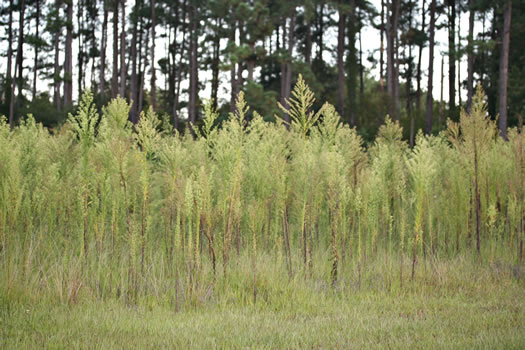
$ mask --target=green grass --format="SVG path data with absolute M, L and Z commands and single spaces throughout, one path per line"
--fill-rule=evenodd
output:
M 281 278 L 272 278 L 276 273 L 271 268 L 261 267 L 260 293 L 255 305 L 241 289 L 249 285 L 249 269 L 238 264 L 231 276 L 216 285 L 208 297 L 198 296 L 199 302 L 176 313 L 169 301 L 144 295 L 139 303 L 130 306 L 122 299 L 96 299 L 86 292 L 80 295 L 77 304 L 67 305 L 46 295 L 28 295 L 11 291 L 8 295 L 4 288 L 0 301 L 0 349 L 37 348 L 65 349 L 80 348 L 98 349 L 219 348 L 422 348 L 458 348 L 517 349 L 525 347 L 525 279 L 516 267 L 503 268 L 497 265 L 479 266 L 469 258 L 462 257 L 420 266 L 415 282 L 406 281 L 403 286 L 398 286 L 396 269 L 391 284 L 385 283 L 387 270 L 382 261 L 374 263 L 364 272 L 361 287 L 357 288 L 353 269 L 349 266 L 336 289 L 329 287 L 329 281 L 315 278 L 306 281 L 298 274 L 289 281 L 284 270 Z

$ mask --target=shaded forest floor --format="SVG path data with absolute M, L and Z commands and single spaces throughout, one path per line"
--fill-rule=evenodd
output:
M 456 348 L 460 349 L 487 348 L 516 349 L 525 347 L 525 282 L 522 265 L 502 270 L 498 265 L 478 266 L 459 257 L 436 263 L 419 268 L 415 282 L 407 280 L 402 287 L 393 280 L 389 288 L 378 275 L 378 269 L 373 267 L 363 277 L 363 285 L 357 290 L 343 274 L 340 283 L 335 289 L 327 286 L 325 281 L 305 281 L 302 276 L 297 276 L 290 281 L 282 280 L 266 281 L 255 304 L 247 296 L 219 295 L 226 286 L 217 287 L 216 296 L 208 301 L 175 312 L 168 301 L 145 297 L 136 305 L 129 306 L 121 299 L 100 300 L 86 295 L 80 296 L 76 303 L 68 305 L 45 296 L 31 297 L 2 288 L 0 296 L 0 349 L 42 348 L 137 349 L 181 348 L 367 348 Z M 249 270 L 240 268 L 236 278 L 239 288 L 249 288 Z M 261 279 L 265 279 L 265 267 L 261 267 Z M 232 290 L 236 288 L 234 281 L 230 281 Z

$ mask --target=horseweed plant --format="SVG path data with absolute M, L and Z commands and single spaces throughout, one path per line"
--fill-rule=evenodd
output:
M 212 303 L 272 303 L 277 295 L 289 295 L 291 286 L 305 283 L 317 288 L 393 288 L 396 280 L 404 287 L 403 267 L 405 260 L 411 259 L 411 280 L 419 281 L 428 277 L 420 271 L 428 261 L 452 255 L 479 256 L 487 263 L 518 262 L 523 258 L 525 145 L 521 128 L 510 129 L 508 143 L 498 139 L 495 124 L 487 116 L 483 92 L 478 89 L 470 115 L 462 111 L 459 123 L 450 122 L 448 130 L 436 136 L 418 135 L 413 149 L 402 138 L 402 127 L 387 117 L 374 143 L 367 150 L 356 130 L 344 125 L 334 107 L 328 104 L 314 112 L 314 94 L 300 76 L 286 107 L 279 105 L 291 119 L 289 130 L 282 122 L 270 123 L 250 109 L 242 93 L 237 98 L 235 111 L 219 125 L 219 116 L 211 101 L 205 102 L 203 124 L 182 135 L 165 126 L 151 108 L 141 113 L 137 126 L 128 122 L 130 106 L 124 99 L 114 99 L 98 113 L 91 93 L 84 93 L 76 113 L 69 116 L 68 121 L 52 135 L 29 117 L 11 132 L 4 118 L 0 120 L 0 271 L 7 291 L 23 290 L 26 296 L 38 299 L 44 292 L 62 302 L 74 303 L 81 298 L 112 298 L 134 303 L 156 301 L 174 304 L 175 310 Z M 392 278 L 394 264 L 399 262 L 399 279 Z M 379 263 L 387 267 L 381 276 L 375 270 Z

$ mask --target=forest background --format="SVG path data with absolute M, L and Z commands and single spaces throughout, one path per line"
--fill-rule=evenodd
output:
M 1 39 L 3 43 L 0 55 L 0 111 L 13 125 L 29 113 L 46 126 L 54 127 L 64 122 L 68 112 L 73 111 L 83 91 L 93 90 L 98 108 L 119 95 L 133 102 L 129 119 L 137 124 L 141 111 L 150 106 L 181 131 L 188 122 L 199 123 L 203 116 L 202 101 L 211 97 L 224 119 L 234 107 L 236 94 L 244 90 L 248 104 L 270 121 L 279 113 L 275 100 L 285 103 L 298 74 L 302 74 L 320 101 L 333 103 L 345 123 L 356 126 L 359 134 L 370 143 L 388 113 L 404 127 L 404 136 L 412 145 L 417 128 L 430 133 L 444 129 L 448 117 L 458 121 L 460 107 L 470 108 L 474 87 L 480 83 L 487 92 L 489 113 L 493 119 L 499 115 L 500 128 L 517 125 L 523 113 L 525 92 L 519 78 L 523 76 L 525 49 L 518 43 L 525 30 L 525 3 L 518 1 L 456 0 L 378 0 L 372 1 L 354 0 L 336 1 L 318 0 L 282 1 L 260 0 L 167 1 L 85 0 L 73 1 L 11 0 L 2 2 L 0 10 Z

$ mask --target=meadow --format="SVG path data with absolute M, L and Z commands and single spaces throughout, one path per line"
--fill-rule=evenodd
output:
M 290 124 L 265 122 L 257 112 L 249 109 L 241 92 L 229 119 L 220 123 L 211 101 L 205 102 L 203 123 L 180 135 L 150 109 L 142 112 L 138 125 L 128 123 L 130 105 L 119 97 L 98 111 L 89 92 L 83 95 L 77 112 L 52 133 L 28 117 L 12 130 L 3 118 L 0 125 L 0 347 L 5 348 L 426 348 L 523 348 L 525 344 L 525 266 L 523 262 L 525 146 L 522 128 L 509 129 L 506 142 L 499 135 L 495 122 L 487 117 L 484 93 L 478 88 L 471 113 L 462 112 L 459 122 L 448 121 L 448 129 L 436 135 L 418 134 L 413 149 L 403 139 L 401 126 L 387 117 L 373 143 L 365 145 L 356 130 L 342 124 L 334 107 L 328 104 L 313 112 L 314 95 L 300 76 L 289 103 Z

